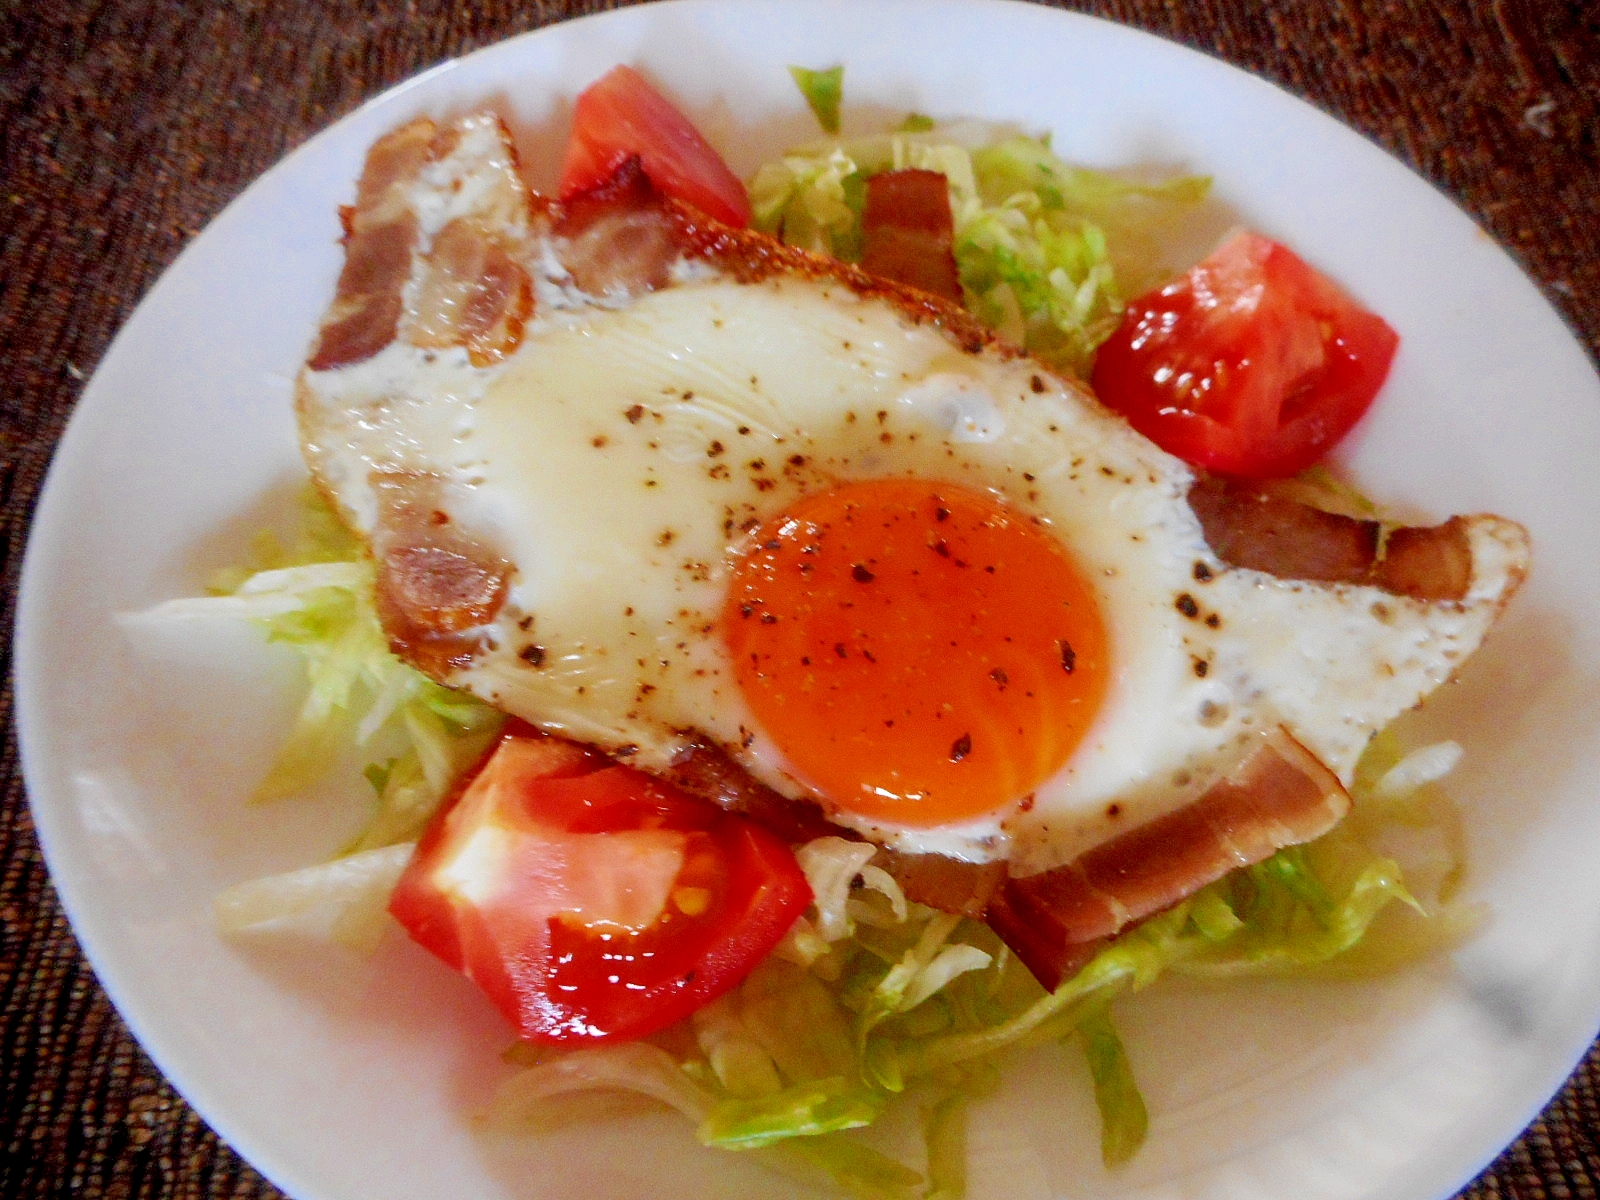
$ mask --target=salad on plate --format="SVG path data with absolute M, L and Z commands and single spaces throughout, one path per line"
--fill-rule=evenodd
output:
M 704 137 L 642 75 L 623 65 L 579 95 L 557 196 L 530 192 L 503 124 L 491 114 L 405 124 L 377 141 L 344 213 L 346 265 L 295 391 L 299 431 L 315 487 L 300 545 L 268 546 L 206 598 L 172 601 L 142 619 L 230 611 L 303 651 L 311 687 L 261 800 L 304 790 L 352 743 L 371 747 L 372 817 L 338 859 L 231 887 L 216 904 L 229 937 L 289 931 L 368 945 L 392 923 L 475 984 L 506 1019 L 511 1078 L 492 1107 L 500 1121 L 546 1123 L 593 1111 L 593 1095 L 642 1095 L 683 1112 L 700 1140 L 863 1195 L 957 1197 L 965 1191 L 965 1113 L 1017 1050 L 1049 1040 L 1076 1044 L 1089 1068 L 1108 1169 L 1137 1154 L 1150 1118 L 1116 1022 L 1118 998 L 1165 977 L 1382 971 L 1460 942 L 1478 916 L 1459 896 L 1463 837 L 1438 783 L 1461 755 L 1454 742 L 1404 748 L 1386 726 L 1454 673 L 1487 633 L 1527 570 L 1527 536 L 1509 520 L 1480 514 L 1425 527 L 1393 519 L 1323 463 L 1380 394 L 1397 334 L 1287 246 L 1238 230 L 1197 262 L 1164 257 L 1207 194 L 1206 179 L 1106 174 L 1065 163 L 1043 138 L 916 115 L 871 137 L 838 136 L 843 70 L 793 70 L 824 134 L 739 181 Z M 922 1153 L 910 1162 L 871 1140 L 880 1116 L 905 1105 L 921 1113 Z

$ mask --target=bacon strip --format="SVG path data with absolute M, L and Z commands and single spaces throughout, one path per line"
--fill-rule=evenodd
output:
M 667 284 L 671 266 L 687 248 L 679 212 L 652 186 L 636 155 L 626 160 L 604 184 L 568 199 L 559 209 L 553 232 L 564 241 L 558 253 L 579 288 L 594 295 L 623 294 L 657 289 Z
M 510 565 L 453 522 L 445 510 L 443 484 L 436 476 L 414 472 L 380 471 L 371 476 L 380 511 L 372 542 L 377 568 L 375 597 L 382 623 L 399 655 L 438 670 L 465 662 L 478 650 L 478 640 L 471 631 L 491 620 L 503 602 L 511 573 Z
M 411 256 L 418 237 L 418 222 L 405 200 L 405 192 L 429 160 L 437 130 L 431 121 L 418 119 L 380 138 L 369 151 L 357 189 L 357 204 L 341 213 L 346 232 L 344 265 L 308 366 L 313 370 L 324 370 L 366 360 L 394 340 L 402 311 L 402 292 L 411 270 Z
M 667 774 L 669 781 L 688 793 L 711 801 L 725 810 L 746 815 L 788 842 L 797 843 L 825 836 L 851 836 L 848 832 L 828 822 L 819 806 L 808 802 L 791 800 L 756 780 L 711 741 L 695 736 L 674 756 Z
M 1374 585 L 1397 594 L 1424 600 L 1457 600 L 1465 596 L 1472 578 L 1472 556 L 1466 520 L 1458 517 L 1436 527 L 1402 527 L 1381 538 L 1381 524 L 1322 510 L 1274 492 L 1269 486 L 1240 485 L 1215 477 L 1199 480 L 1187 496 L 1214 553 L 1229 565 L 1262 571 L 1283 579 Z
M 1372 582 L 1394 593 L 1424 600 L 1459 600 L 1465 596 L 1472 581 L 1473 556 L 1468 532 L 1470 521 L 1459 516 L 1433 527 L 1407 527 L 1391 531 L 1385 543 L 1384 556 L 1372 569 Z
M 402 291 L 410 272 L 412 251 L 417 238 L 417 223 L 409 212 L 388 223 L 369 228 L 359 228 L 346 241 L 346 261 L 338 282 L 336 295 L 309 364 L 312 370 L 324 370 L 369 359 L 394 340 L 402 309 Z
M 1258 488 L 1231 484 L 1215 477 L 1201 480 L 1189 491 L 1189 503 L 1201 522 L 1208 542 L 1219 558 L 1232 565 L 1264 571 L 1277 577 L 1332 582 L 1359 582 L 1364 580 L 1378 553 L 1380 524 L 1327 512 Z
M 487 366 L 503 358 L 520 344 L 524 325 L 533 307 L 532 285 L 528 273 L 513 257 L 505 242 L 478 219 L 463 217 L 450 222 L 437 235 L 429 251 L 419 283 L 409 341 L 426 349 L 464 345 L 474 366 Z
M 345 262 L 308 366 L 318 372 L 365 361 L 393 342 L 404 328 L 411 343 L 429 349 L 464 346 L 473 365 L 486 367 L 516 348 L 533 306 L 533 284 L 517 253 L 531 211 L 529 194 L 516 171 L 509 138 L 501 125 L 490 160 L 463 165 L 477 176 L 469 213 L 449 221 L 424 247 L 419 210 L 460 194 L 458 189 L 441 196 L 442 186 L 424 177 L 423 171 L 461 150 L 464 141 L 498 119 L 480 114 L 442 129 L 421 118 L 378 140 L 367 155 L 354 206 L 343 210 Z M 406 287 L 416 275 L 410 314 L 405 311 Z
M 882 847 L 874 861 L 897 881 L 908 900 L 947 912 L 956 913 L 982 920 L 994 896 L 1006 880 L 1008 867 L 1002 861 L 980 864 L 963 861 L 936 854 L 909 854 Z
M 1237 769 L 1189 805 L 1097 846 L 1067 865 L 1034 876 L 1008 879 L 988 907 L 986 920 L 1047 989 L 1053 990 L 1102 940 L 1174 904 L 1239 867 L 1261 861 L 1283 847 L 1308 841 L 1331 829 L 1347 812 L 1351 801 L 1335 776 L 1285 732 L 1275 729 Z
M 414 181 L 428 162 L 433 159 L 440 144 L 438 127 L 428 118 L 418 118 L 379 138 L 368 151 L 357 187 L 357 197 L 352 216 L 356 225 L 365 220 L 377 224 L 390 219 L 406 208 L 404 189 Z
M 946 178 L 942 173 L 919 169 L 905 169 L 878 174 L 867 181 L 862 223 L 862 268 L 869 273 L 960 303 L 963 297 L 953 246 L 953 222 Z

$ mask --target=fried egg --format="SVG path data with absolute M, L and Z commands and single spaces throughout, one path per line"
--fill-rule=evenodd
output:
M 833 820 L 900 851 L 1007 864 L 1014 875 L 1042 871 L 1192 801 L 1239 763 L 1265 731 L 1283 728 L 1347 783 L 1370 737 L 1452 675 L 1479 644 L 1526 567 L 1526 535 L 1498 517 L 1468 519 L 1472 580 L 1460 600 L 1417 600 L 1369 586 L 1299 582 L 1228 565 L 1214 554 L 1187 499 L 1194 475 L 1075 385 L 919 299 L 744 236 L 670 246 L 650 269 L 595 270 L 586 237 L 629 248 L 660 233 L 632 215 L 566 230 L 522 185 L 498 121 L 475 117 L 430 140 L 420 168 L 365 174 L 350 242 L 401 221 L 409 238 L 389 340 L 359 357 L 327 353 L 332 331 L 373 295 L 344 279 L 298 393 L 302 439 L 315 479 L 378 557 L 410 555 L 423 589 L 447 579 L 459 601 L 427 607 L 443 642 L 413 636 L 403 596 L 384 610 L 395 644 L 432 674 L 546 730 L 598 746 L 646 770 L 665 771 L 692 740 L 711 740 L 755 778 L 788 797 L 818 801 Z M 468 226 L 517 269 L 494 277 L 496 317 L 456 340 L 435 336 L 440 242 Z M 490 284 L 445 305 L 455 320 Z

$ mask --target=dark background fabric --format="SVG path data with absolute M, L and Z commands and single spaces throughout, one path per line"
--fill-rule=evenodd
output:
M 0 554 L 8 633 L 31 509 L 65 419 L 116 330 L 175 255 L 230 199 L 286 152 L 375 93 L 432 64 L 522 31 L 617 4 L 580 0 L 0 0 Z M 1600 2 L 1592 0 L 1097 0 L 1064 4 L 1183 42 L 1276 81 L 1374 139 L 1456 200 L 1518 258 L 1592 355 L 1600 355 Z M 3 706 L 5 788 L 0 827 L 0 1196 L 259 1199 L 280 1195 L 210 1132 L 139 1050 L 94 979 L 53 893 L 28 813 L 14 744 L 8 641 Z M 1530 1129 L 1461 1194 L 1474 1200 L 1594 1197 L 1600 1184 L 1600 1058 L 1594 1051 Z

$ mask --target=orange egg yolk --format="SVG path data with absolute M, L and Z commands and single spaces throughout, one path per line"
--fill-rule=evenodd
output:
M 1106 635 L 1094 596 L 1061 541 L 1041 523 L 980 492 L 950 485 L 902 478 L 850 483 L 805 498 L 759 527 L 736 567 L 721 623 L 740 687 L 758 722 L 801 777 L 841 811 L 918 827 L 945 824 L 985 814 L 1023 799 L 1066 762 L 1095 718 L 1108 680 Z

